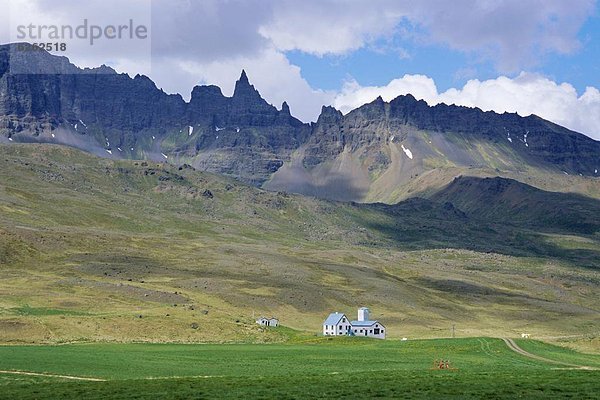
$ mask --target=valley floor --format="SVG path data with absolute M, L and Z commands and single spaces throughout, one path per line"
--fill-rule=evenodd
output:
M 360 397 L 429 398 L 566 398 L 593 399 L 600 389 L 600 356 L 580 353 L 536 341 L 518 339 L 515 344 L 521 351 L 537 356 L 532 358 L 511 350 L 501 339 L 482 338 L 394 341 L 378 341 L 360 338 L 315 338 L 286 344 L 189 345 L 129 344 L 97 344 L 50 346 L 0 346 L 0 399 L 43 399 L 60 398 L 113 399 L 254 398 L 352 398 Z M 435 360 L 448 361 L 450 369 L 437 369 Z

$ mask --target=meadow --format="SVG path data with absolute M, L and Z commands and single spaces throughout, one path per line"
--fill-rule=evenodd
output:
M 159 398 L 164 399 L 205 398 L 390 398 L 541 398 L 596 398 L 600 387 L 600 356 L 584 354 L 536 341 L 518 341 L 519 345 L 553 360 L 585 366 L 589 369 L 562 366 L 525 357 L 510 350 L 501 339 L 481 338 L 396 341 L 379 341 L 361 338 L 299 338 L 287 344 L 216 344 L 196 345 L 170 344 L 86 344 L 51 346 L 0 346 L 0 371 L 24 371 L 101 379 L 106 381 L 79 381 L 47 376 L 28 376 L 0 373 L 0 399 L 102 398 L 127 399 Z M 433 369 L 433 362 L 440 359 L 448 360 L 451 368 L 446 370 Z

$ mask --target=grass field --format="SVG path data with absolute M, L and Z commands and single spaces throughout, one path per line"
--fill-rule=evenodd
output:
M 107 379 L 103 382 L 72 381 L 62 378 L 0 374 L 0 399 L 100 398 L 129 399 L 159 398 L 172 399 L 197 398 L 353 398 L 359 397 L 436 398 L 566 398 L 589 399 L 596 398 L 600 389 L 600 356 L 583 354 L 535 341 L 518 341 L 520 345 L 542 356 L 593 368 L 588 370 L 570 369 L 528 358 L 513 352 L 499 339 L 482 338 L 403 341 L 378 341 L 366 339 L 336 338 L 332 339 L 319 338 L 290 344 L 188 345 L 160 344 L 101 344 L 46 346 L 0 346 L 0 369 Z M 435 359 L 449 360 L 453 370 L 433 370 L 432 365 Z

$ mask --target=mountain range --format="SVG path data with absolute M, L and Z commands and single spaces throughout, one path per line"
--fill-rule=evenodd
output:
M 600 142 L 535 116 L 522 117 L 516 114 L 485 112 L 478 109 L 441 104 L 432 107 L 410 95 L 400 96 L 387 103 L 379 98 L 344 115 L 331 106 L 324 106 L 317 122 L 306 124 L 294 117 L 285 101 L 279 109 L 267 103 L 242 72 L 231 97 L 224 96 L 218 86 L 195 86 L 187 103 L 180 95 L 166 94 L 146 76 L 121 74 L 106 66 L 81 70 L 66 59 L 41 51 L 21 51 L 15 44 L 0 46 L 0 142 L 24 142 L 57 143 L 79 148 L 103 157 L 117 159 L 144 159 L 190 165 L 199 170 L 223 174 L 266 189 L 292 192 L 335 200 L 394 203 L 417 194 L 427 195 L 447 185 L 458 175 L 499 176 L 521 180 L 545 189 L 567 188 L 581 192 L 581 182 L 563 177 L 598 177 L 600 166 Z

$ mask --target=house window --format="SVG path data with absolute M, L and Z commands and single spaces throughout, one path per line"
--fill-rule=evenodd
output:
M 380 333 L 380 330 L 376 328 L 375 330 L 374 328 L 374 334 L 376 334 L 376 335 Z
M 373 330 L 369 330 L 369 333 L 373 333 Z

